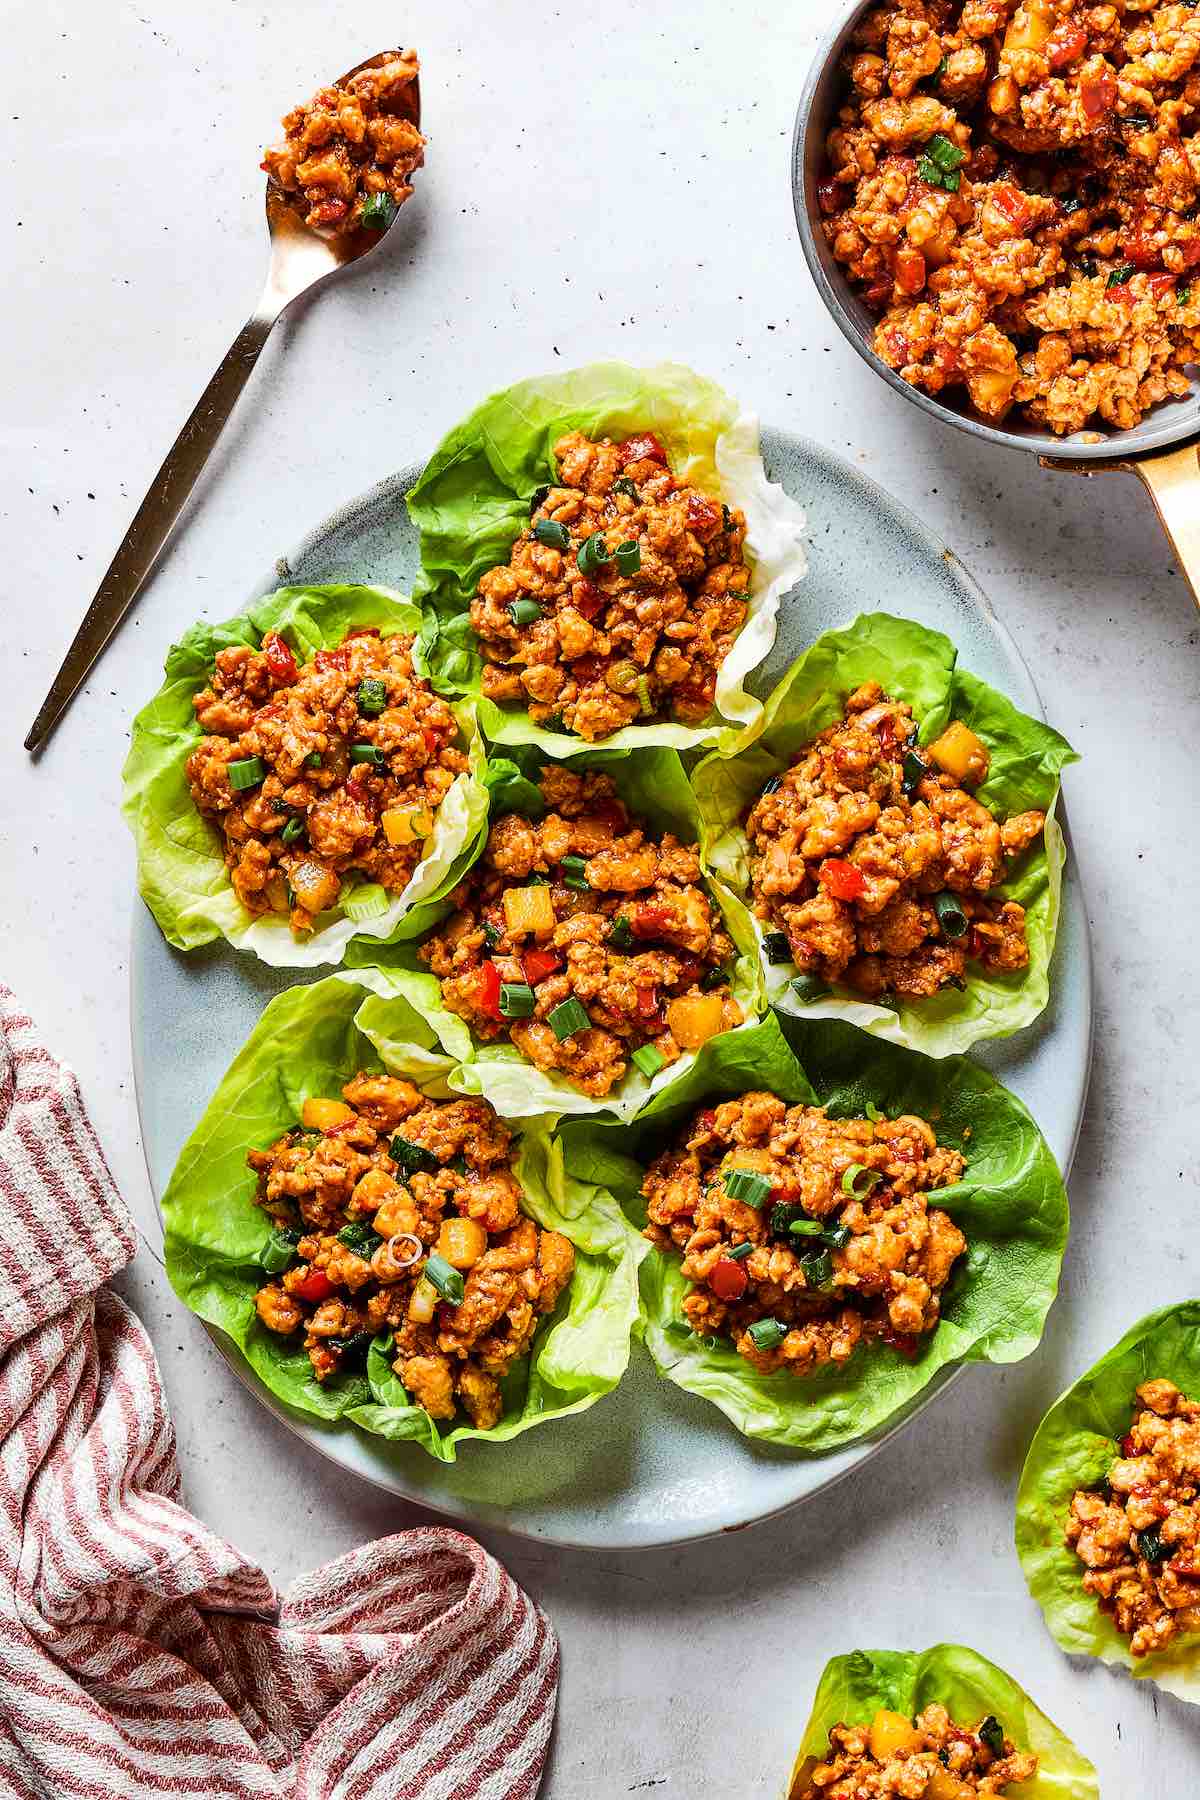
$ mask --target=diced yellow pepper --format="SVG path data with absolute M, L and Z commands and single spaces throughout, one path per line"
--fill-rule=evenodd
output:
M 343 1102 L 325 1098 L 315 1097 L 306 1099 L 303 1103 L 301 1116 L 303 1126 L 308 1130 L 324 1131 L 350 1122 L 355 1116 L 354 1110 Z
M 931 1775 L 925 1789 L 925 1800 L 965 1800 L 977 1791 L 939 1764 Z
M 480 1259 L 487 1247 L 487 1231 L 480 1222 L 470 1217 L 453 1217 L 444 1220 L 440 1228 L 436 1249 L 439 1254 L 457 1270 L 469 1270 Z
M 434 828 L 433 814 L 427 806 L 395 808 L 384 811 L 381 817 L 383 831 L 389 845 L 394 847 L 406 845 L 422 840 L 430 835 Z
M 875 1715 L 868 1730 L 868 1746 L 873 1757 L 880 1763 L 885 1763 L 896 1756 L 910 1754 L 921 1748 L 922 1740 L 909 1719 L 893 1711 L 882 1709 Z
M 547 885 L 505 889 L 503 903 L 507 933 L 511 936 L 531 935 L 548 936 L 554 929 L 556 923 L 551 893 Z
M 990 755 L 982 740 L 961 721 L 955 720 L 949 725 L 944 733 L 928 747 L 927 755 L 958 783 L 976 785 L 986 778 L 990 764 Z
M 716 993 L 686 996 L 672 1001 L 667 1008 L 667 1025 L 676 1042 L 685 1050 L 697 1050 L 711 1037 L 719 1033 L 722 1027 L 724 1004 L 722 997 Z

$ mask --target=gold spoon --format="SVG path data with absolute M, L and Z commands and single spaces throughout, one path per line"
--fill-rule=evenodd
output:
M 156 561 L 237 400 L 277 319 L 301 295 L 374 249 L 391 226 L 326 237 L 306 225 L 288 195 L 268 179 L 265 206 L 271 249 L 267 280 L 255 310 L 234 341 L 162 465 L 127 532 L 81 624 L 24 744 L 28 751 L 37 751 L 47 740 L 130 608 Z M 405 87 L 401 112 L 415 128 L 420 124 L 419 80 L 415 79 Z M 343 86 L 358 74 L 400 55 L 391 49 L 367 58 L 332 85 Z

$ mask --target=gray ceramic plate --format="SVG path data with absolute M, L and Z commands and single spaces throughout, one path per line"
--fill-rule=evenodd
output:
M 893 1422 L 888 1432 L 830 1456 L 812 1458 L 744 1440 L 713 1407 L 657 1377 L 639 1345 L 622 1386 L 591 1409 L 523 1438 L 518 1449 L 469 1442 L 455 1465 L 441 1466 L 412 1445 L 389 1445 L 348 1425 L 328 1427 L 291 1413 L 257 1381 L 228 1340 L 213 1332 L 237 1375 L 314 1449 L 371 1482 L 450 1516 L 557 1543 L 597 1548 L 663 1546 L 743 1526 L 794 1505 L 857 1467 L 917 1409 Z M 813 637 L 864 610 L 887 609 L 940 628 L 959 646 L 963 663 L 1031 713 L 1042 713 L 1032 679 L 984 597 L 951 553 L 867 479 L 814 443 L 768 431 L 763 448 L 770 474 L 809 509 L 811 574 L 784 608 L 776 649 L 753 685 L 764 694 Z M 154 1193 L 161 1196 L 180 1148 L 269 996 L 296 978 L 220 946 L 185 956 L 168 948 L 148 912 L 139 906 L 134 924 L 132 994 L 134 1065 L 146 1156 Z M 1031 1106 L 1064 1172 L 1070 1166 L 1086 1093 L 1091 1045 L 1090 957 L 1085 908 L 1070 864 L 1049 1009 L 1030 1031 L 985 1050 L 981 1058 Z M 402 498 L 419 471 L 413 467 L 390 478 L 333 516 L 273 570 L 254 595 L 286 582 L 374 580 L 408 590 L 417 567 L 417 542 Z M 927 1389 L 922 1406 L 947 1384 L 949 1374 Z

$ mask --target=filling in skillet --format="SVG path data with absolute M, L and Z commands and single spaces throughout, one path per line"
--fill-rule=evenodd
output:
M 880 317 L 873 347 L 906 381 L 933 394 L 958 389 L 988 421 L 1002 421 L 1011 410 L 1061 435 L 1096 422 L 1131 428 L 1157 403 L 1189 393 L 1187 367 L 1200 355 L 1200 85 L 1200 16 L 1191 0 L 1131 0 L 1099 5 L 1077 0 L 891 0 L 863 17 L 846 58 L 847 95 L 828 141 L 828 178 L 818 190 L 825 233 L 834 255 Z
M 662 443 L 650 432 L 616 443 L 571 432 L 553 446 L 559 481 L 533 495 L 530 526 L 513 542 L 508 562 L 482 575 L 469 614 L 485 659 L 481 691 L 494 702 L 524 705 L 535 722 L 594 741 L 636 722 L 662 716 L 697 724 L 712 712 L 718 670 L 746 618 L 750 571 L 744 559 L 745 517 L 672 475 Z
M 297 106 L 282 118 L 283 140 L 265 151 L 262 167 L 283 192 L 299 197 L 307 226 L 330 236 L 361 229 L 385 230 L 412 191 L 410 176 L 423 163 L 425 139 L 408 116 L 419 68 L 416 52 L 406 49 L 379 66 L 362 70 L 342 85 L 323 86 L 307 104 Z
M 784 773 L 772 779 L 746 818 L 755 913 L 765 923 L 764 948 L 770 962 L 794 962 L 802 973 L 793 984 L 801 999 L 815 998 L 836 980 L 871 998 L 892 992 L 909 1000 L 929 997 L 946 985 L 962 987 L 971 960 L 989 974 L 1021 970 L 1029 961 L 1023 907 L 991 893 L 1006 878 L 1007 864 L 1042 832 L 1045 814 L 1030 810 L 1000 822 L 966 790 L 987 778 L 989 755 L 983 742 L 960 721 L 954 721 L 933 744 L 918 750 L 916 723 L 907 704 L 887 698 L 877 682 L 866 682 L 848 697 L 844 718 L 814 738 Z
M 1072 1498 L 1066 1540 L 1085 1567 L 1082 1582 L 1125 1637 L 1135 1658 L 1164 1649 L 1180 1633 L 1200 1631 L 1200 1403 L 1184 1396 L 1171 1380 L 1154 1377 L 1136 1388 L 1137 1411 L 1100 1489 L 1078 1489 Z
M 985 1717 L 971 1731 L 955 1723 L 944 1706 L 933 1702 L 913 1720 L 882 1708 L 868 1726 L 836 1725 L 829 1733 L 829 1754 L 792 1793 L 791 1800 L 967 1800 L 976 1795 L 1003 1795 L 1010 1785 L 1031 1781 L 1039 1769 L 1036 1755 L 1018 1750 L 993 1714 Z
M 257 1316 L 268 1330 L 288 1337 L 300 1332 L 317 1381 L 363 1365 L 373 1337 L 392 1332 L 393 1369 L 414 1402 L 435 1419 L 451 1420 L 460 1406 L 477 1428 L 492 1429 L 504 1411 L 499 1383 L 529 1348 L 539 1321 L 552 1311 L 574 1272 L 571 1241 L 522 1215 L 510 1132 L 481 1098 L 432 1103 L 411 1082 L 360 1072 L 344 1085 L 341 1100 L 317 1097 L 304 1101 L 299 1124 L 266 1150 L 252 1150 L 246 1160 L 258 1178 L 257 1201 L 275 1223 L 267 1259 L 277 1276 L 256 1294 Z
M 548 809 L 539 822 L 511 813 L 493 822 L 484 854 L 454 894 L 455 912 L 419 951 L 441 983 L 443 1003 L 487 1043 L 506 1036 L 537 1068 L 560 1072 L 585 1093 L 602 1098 L 624 1077 L 631 1059 L 648 1078 L 716 1034 L 740 1023 L 743 1015 L 728 986 L 735 949 L 702 882 L 697 848 L 667 835 L 656 843 L 618 799 L 610 776 L 547 764 L 538 784 Z
M 966 1164 L 961 1153 L 938 1145 L 932 1125 L 919 1117 L 830 1119 L 821 1108 L 787 1104 L 767 1092 L 752 1092 L 697 1112 L 675 1143 L 652 1163 L 643 1185 L 649 1221 L 645 1235 L 662 1250 L 682 1252 L 682 1273 L 695 1285 L 683 1301 L 683 1313 L 696 1335 L 726 1335 L 759 1373 L 806 1373 L 824 1364 L 846 1362 L 863 1341 L 879 1339 L 913 1356 L 939 1321 L 941 1293 L 967 1241 L 947 1214 L 928 1205 L 927 1194 L 958 1181 Z
M 276 632 L 265 635 L 260 652 L 239 644 L 217 652 L 211 682 L 192 701 L 203 736 L 185 766 L 194 804 L 221 830 L 232 887 L 248 912 L 286 914 L 295 933 L 313 930 L 315 918 L 350 893 L 344 879 L 354 871 L 386 894 L 402 893 L 423 855 L 439 806 L 466 762 L 453 712 L 412 668 L 412 636 L 365 629 L 299 667 L 290 647 Z

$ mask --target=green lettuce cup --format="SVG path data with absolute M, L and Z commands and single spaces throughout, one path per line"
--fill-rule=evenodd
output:
M 255 1203 L 256 1181 L 245 1161 L 250 1148 L 267 1148 L 295 1124 L 306 1097 L 334 1097 L 356 1071 L 387 1072 L 412 1079 L 432 1100 L 450 1097 L 446 1079 L 452 1066 L 425 1023 L 377 972 L 339 972 L 311 985 L 291 987 L 273 1000 L 227 1072 L 182 1151 L 163 1199 L 166 1269 L 175 1291 L 192 1311 L 228 1336 L 274 1395 L 297 1413 L 327 1421 L 348 1419 L 363 1429 L 393 1440 L 410 1440 L 440 1461 L 452 1462 L 464 1441 L 505 1442 L 544 1421 L 585 1410 L 616 1386 L 626 1367 L 639 1308 L 637 1270 L 645 1248 L 609 1196 L 567 1170 L 549 1120 L 526 1121 L 513 1163 L 526 1211 L 541 1227 L 564 1233 L 575 1247 L 575 1271 L 554 1312 L 539 1325 L 528 1356 L 514 1365 L 502 1384 L 504 1415 L 492 1429 L 436 1421 L 412 1402 L 391 1368 L 383 1338 L 371 1344 L 364 1373 L 341 1373 L 319 1385 L 300 1343 L 267 1331 L 258 1321 L 254 1298 L 268 1267 L 272 1221 Z
M 422 570 L 413 594 L 425 606 L 427 652 L 434 679 L 445 691 L 479 695 L 482 663 L 467 614 L 482 574 L 507 561 L 512 543 L 529 522 L 531 496 L 555 478 L 552 446 L 567 431 L 619 438 L 650 430 L 662 441 L 675 475 L 745 513 L 752 575 L 747 619 L 719 671 L 714 718 L 700 727 L 664 721 L 624 728 L 604 740 L 605 747 L 621 749 L 646 744 L 686 748 L 709 742 L 732 724 L 748 724 L 760 714 L 762 705 L 745 690 L 746 679 L 773 647 L 779 602 L 806 572 L 804 513 L 764 472 L 756 421 L 716 384 L 680 365 L 666 364 L 640 369 L 612 361 L 524 381 L 490 397 L 446 436 L 407 498 L 410 515 L 420 529 Z M 525 711 L 480 699 L 480 724 L 492 742 L 536 744 L 557 759 L 587 750 L 584 739 L 536 726 Z
M 1099 1488 L 1131 1425 L 1137 1386 L 1153 1378 L 1169 1378 L 1189 1399 L 1200 1400 L 1200 1299 L 1156 1310 L 1138 1322 L 1055 1402 L 1041 1422 L 1029 1448 L 1018 1488 L 1015 1529 L 1017 1549 L 1028 1586 L 1057 1644 L 1069 1654 L 1093 1656 L 1192 1703 L 1200 1703 L 1200 1630 L 1181 1634 L 1163 1650 L 1135 1658 L 1125 1637 L 1081 1582 L 1086 1569 L 1064 1538 L 1072 1498 L 1078 1488 Z
M 1056 1291 L 1068 1230 L 1068 1198 L 1053 1157 L 1026 1107 L 988 1073 L 965 1057 L 933 1061 L 835 1022 L 804 1024 L 769 1016 L 755 1028 L 710 1041 L 681 1081 L 654 1100 L 620 1133 L 601 1122 L 567 1121 L 561 1131 L 567 1162 L 579 1178 L 606 1188 L 640 1230 L 647 1220 L 640 1190 L 645 1169 L 698 1107 L 764 1089 L 786 1102 L 827 1106 L 832 1117 L 864 1117 L 870 1105 L 889 1118 L 916 1113 L 934 1125 L 939 1143 L 959 1150 L 968 1158 L 963 1180 L 929 1196 L 963 1231 L 968 1245 L 941 1294 L 941 1318 L 912 1358 L 876 1339 L 858 1348 L 848 1362 L 797 1375 L 784 1370 L 760 1375 L 728 1339 L 697 1337 L 687 1326 L 681 1305 L 691 1286 L 681 1273 L 680 1255 L 652 1248 L 642 1265 L 643 1335 L 659 1373 L 678 1386 L 716 1405 L 744 1435 L 822 1455 L 881 1430 L 914 1405 L 936 1376 L 954 1364 L 970 1361 L 1020 1361 L 1036 1347 Z
M 794 965 L 765 964 L 768 997 L 776 1008 L 798 1017 L 846 1019 L 869 1033 L 940 1058 L 966 1049 L 977 1040 L 1007 1036 L 1032 1022 L 1047 1005 L 1049 972 L 1060 908 L 1065 843 L 1054 815 L 1062 768 L 1078 758 L 1066 741 L 1050 727 L 1018 711 L 1003 695 L 957 665 L 955 648 L 943 634 L 882 612 L 862 615 L 849 626 L 823 635 L 796 661 L 766 702 L 763 718 L 733 743 L 705 757 L 692 776 L 704 825 L 705 860 L 725 882 L 750 903 L 749 845 L 741 821 L 768 781 L 785 769 L 813 738 L 842 717 L 847 696 L 867 680 L 877 680 L 889 695 L 912 706 L 922 746 L 938 738 L 952 720 L 961 720 L 982 740 L 991 755 L 988 777 L 973 793 L 1000 818 L 1033 809 L 1047 813 L 1044 833 L 1011 863 L 1008 879 L 993 893 L 1024 906 L 1030 959 L 1025 970 L 985 974 L 972 964 L 963 990 L 945 987 L 927 1000 L 871 1001 L 836 983 L 823 997 L 802 1001 L 793 989 Z
M 830 1729 L 838 1725 L 868 1725 L 882 1710 L 911 1720 L 932 1704 L 944 1706 L 955 1724 L 972 1732 L 987 1719 L 994 1719 L 1016 1748 L 1038 1756 L 1038 1769 L 1032 1780 L 1004 1790 L 1017 1800 L 1100 1800 L 1096 1769 L 1007 1673 L 968 1647 L 943 1643 L 924 1651 L 858 1650 L 830 1659 L 823 1672 L 790 1780 L 789 1800 L 797 1800 L 806 1791 L 811 1770 L 828 1757 Z
M 539 1069 L 511 1042 L 481 1042 L 464 1020 L 443 1006 L 440 984 L 421 961 L 417 944 L 403 943 L 381 948 L 361 943 L 351 946 L 347 959 L 349 966 L 378 966 L 428 1025 L 455 1065 L 448 1079 L 454 1092 L 484 1096 L 504 1119 L 603 1113 L 627 1121 L 654 1096 L 671 1092 L 696 1062 L 697 1052 L 686 1052 L 649 1079 L 632 1062 L 620 1083 L 602 1100 L 583 1093 L 558 1072 Z M 684 843 L 697 843 L 701 826 L 692 788 L 676 751 L 660 747 L 628 751 L 592 750 L 571 761 L 573 771 L 601 770 L 610 776 L 626 809 L 658 839 L 668 832 Z M 732 1039 L 751 1029 L 765 1004 L 754 924 L 747 908 L 719 879 L 709 873 L 705 882 L 737 952 L 729 989 L 743 1011 L 745 1023 L 721 1036 Z M 487 774 L 493 820 L 511 811 L 535 816 L 544 805 L 535 779 L 546 758 L 530 745 L 490 758 Z
M 258 649 L 266 632 L 279 633 L 301 663 L 365 625 L 379 627 L 383 636 L 421 631 L 421 614 L 413 604 L 392 590 L 374 586 L 331 585 L 280 589 L 258 601 L 242 615 L 220 624 L 197 623 L 167 654 L 163 687 L 134 719 L 131 747 L 123 770 L 123 810 L 135 838 L 139 889 L 169 943 L 186 951 L 220 938 L 272 965 L 302 968 L 339 963 L 355 935 L 377 942 L 421 933 L 445 910 L 439 905 L 479 847 L 487 810 L 484 749 L 470 701 L 453 706 L 470 762 L 468 770 L 457 776 L 439 809 L 423 856 L 402 894 L 391 896 L 384 912 L 368 918 L 350 919 L 342 902 L 320 916 L 319 929 L 299 939 L 281 915 L 254 916 L 240 903 L 229 880 L 220 832 L 198 811 L 187 785 L 186 762 L 203 735 L 192 704 L 193 696 L 209 683 L 217 651 L 240 644 Z M 423 674 L 419 642 L 414 648 L 414 663 Z

